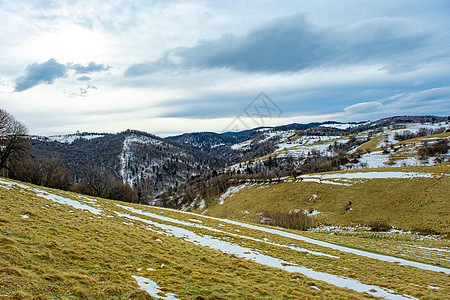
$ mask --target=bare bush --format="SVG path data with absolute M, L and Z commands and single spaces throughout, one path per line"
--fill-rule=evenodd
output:
M 392 227 L 392 226 L 388 224 L 385 220 L 376 220 L 369 222 L 369 224 L 368 225 L 372 231 L 381 232 L 385 232 L 393 228 Z
M 25 157 L 11 167 L 11 178 L 22 181 L 57 189 L 68 190 L 71 186 L 74 180 L 71 174 L 58 158 L 54 157 L 46 157 L 39 161 L 34 161 L 29 157 Z
M 440 154 L 442 155 L 447 153 L 450 148 L 448 144 L 448 140 L 447 139 L 443 139 L 433 143 L 429 143 L 425 142 L 418 150 L 418 155 L 420 159 L 427 159 L 428 157 L 435 156 Z
M 307 230 L 312 225 L 312 221 L 310 217 L 305 213 L 300 211 L 292 212 L 266 212 L 268 211 L 262 213 L 259 222 L 265 224 L 298 230 Z

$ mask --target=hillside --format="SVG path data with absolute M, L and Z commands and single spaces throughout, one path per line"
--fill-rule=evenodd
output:
M 224 193 L 204 206 L 200 206 L 196 211 L 212 216 L 223 217 L 252 222 L 258 222 L 262 220 L 261 214 L 265 212 L 278 212 L 303 211 L 312 216 L 316 224 L 345 226 L 368 225 L 376 221 L 382 221 L 398 229 L 425 233 L 450 234 L 450 210 L 448 194 L 450 187 L 450 169 L 448 163 L 435 166 L 427 167 L 400 167 L 358 170 L 302 175 L 295 178 L 287 177 L 280 180 L 267 181 L 247 180 L 231 187 Z M 189 209 L 194 208 L 202 202 L 197 198 L 197 204 L 192 204 Z
M 128 183 L 135 189 L 150 197 L 155 196 L 187 180 L 191 177 L 211 169 L 224 166 L 224 162 L 213 157 L 201 151 L 173 141 L 165 139 L 143 132 L 131 130 L 116 134 L 91 134 L 85 133 L 59 136 L 41 137 L 31 137 L 31 143 L 35 159 L 54 156 L 60 158 L 62 162 L 71 172 L 77 180 L 83 179 L 92 169 L 98 169 L 112 175 L 126 183 Z
M 449 280 L 448 240 L 406 234 L 380 233 L 363 236 L 339 236 L 316 232 L 296 232 L 172 210 L 87 197 L 71 193 L 47 189 L 0 178 L 0 297 L 16 299 L 38 298 L 93 299 L 148 299 L 149 295 L 162 299 L 234 299 L 238 298 L 271 299 L 328 298 L 355 299 L 381 297 L 388 299 L 444 299 L 450 292 Z M 226 198 L 224 205 L 231 201 Z
M 308 162 L 313 156 L 317 159 L 329 158 L 344 154 L 351 160 L 340 166 L 344 169 L 392 166 L 421 166 L 432 165 L 447 160 L 448 156 L 447 150 L 436 162 L 434 158 L 424 157 L 418 157 L 418 149 L 426 143 L 432 143 L 441 140 L 449 140 L 450 134 L 448 122 L 420 123 L 395 123 L 395 125 L 383 126 L 386 122 L 376 122 L 377 126 L 352 134 L 347 132 L 359 127 L 346 127 L 347 133 L 341 132 L 320 131 L 316 128 L 311 128 L 302 133 L 296 132 L 277 132 L 273 134 L 279 137 L 279 141 L 273 145 L 273 151 L 263 156 L 238 164 L 232 165 L 230 169 L 243 171 L 247 169 L 256 167 L 270 158 L 289 158 L 295 161 L 296 166 L 300 166 Z M 325 129 L 329 126 L 346 126 L 350 124 L 325 124 Z M 242 143 L 242 145 L 250 144 L 249 140 Z M 361 130 L 366 127 L 361 125 Z
M 239 132 L 215 133 L 207 132 L 191 133 L 165 138 L 158 137 L 148 133 L 132 130 L 114 134 L 102 133 L 80 133 L 43 137 L 34 135 L 30 138 L 34 160 L 38 162 L 45 157 L 57 157 L 72 174 L 77 182 L 87 177 L 93 170 L 97 173 L 108 174 L 125 183 L 129 184 L 142 196 L 140 201 L 162 205 L 166 202 L 155 198 L 166 192 L 182 194 L 186 191 L 182 185 L 209 171 L 258 175 L 266 178 L 284 176 L 294 172 L 316 172 L 339 169 L 366 168 L 371 167 L 433 165 L 449 159 L 448 150 L 439 150 L 439 154 L 429 152 L 419 157 L 418 152 L 427 143 L 431 145 L 440 140 L 449 140 L 449 126 L 447 117 L 424 116 L 413 116 L 409 117 L 393 117 L 371 122 L 350 123 L 328 122 L 303 124 L 292 124 L 274 127 L 263 127 Z

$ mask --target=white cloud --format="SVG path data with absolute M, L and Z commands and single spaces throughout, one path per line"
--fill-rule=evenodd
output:
M 365 102 L 359 103 L 349 106 L 344 109 L 344 111 L 350 114 L 358 114 L 375 113 L 379 113 L 383 106 L 380 102 L 372 101 L 370 102 Z
M 448 92 L 441 88 L 449 82 L 450 50 L 449 22 L 444 1 L 435 1 L 425 4 L 421 1 L 386 1 L 366 2 L 343 0 L 338 7 L 325 1 L 149 1 L 145 0 L 131 1 L 112 0 L 50 1 L 0 1 L 0 17 L 2 24 L 0 35 L 0 107 L 5 108 L 29 126 L 31 132 L 40 133 L 72 132 L 78 129 L 89 131 L 114 131 L 134 128 L 161 134 L 200 130 L 219 131 L 241 113 L 246 104 L 263 90 L 285 111 L 282 118 L 270 120 L 275 125 L 292 122 L 302 122 L 332 119 L 347 121 L 388 116 L 394 114 L 448 114 Z M 250 74 L 238 66 L 231 71 L 229 67 L 160 71 L 137 78 L 125 78 L 123 74 L 129 65 L 156 61 L 167 50 L 183 47 L 190 49 L 216 41 L 224 34 L 242 37 L 283 20 L 295 13 L 304 16 L 313 29 L 353 33 L 336 44 L 325 43 L 328 48 L 344 43 L 345 61 L 310 66 L 298 72 L 265 74 L 263 70 Z M 91 62 L 112 67 L 106 71 L 82 77 L 69 70 L 67 77 L 37 81 L 53 85 L 37 85 L 21 93 L 14 93 L 14 80 L 23 75 L 27 66 L 48 61 L 51 57 L 64 66 L 70 63 L 86 66 Z M 385 36 L 390 38 L 388 45 L 394 45 L 401 55 L 394 59 L 385 59 L 391 49 L 379 48 Z M 414 36 L 420 43 L 420 47 L 408 47 L 408 39 L 396 38 Z M 372 51 L 370 61 L 359 55 L 368 49 Z M 183 55 L 168 56 L 178 64 Z M 360 41 L 365 41 L 362 52 Z M 356 53 L 353 60 L 349 53 Z

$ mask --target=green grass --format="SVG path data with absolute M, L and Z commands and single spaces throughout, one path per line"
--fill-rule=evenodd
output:
M 163 292 L 174 292 L 179 299 L 351 299 L 374 298 L 367 294 L 336 287 L 328 283 L 263 265 L 178 238 L 142 221 L 118 216 L 118 211 L 150 220 L 156 220 L 118 208 L 117 203 L 186 222 L 181 224 L 156 219 L 158 223 L 170 224 L 187 229 L 200 235 L 206 235 L 238 245 L 318 271 L 356 279 L 365 284 L 372 284 L 424 299 L 444 299 L 450 291 L 449 276 L 442 273 L 427 271 L 372 259 L 296 240 L 235 225 L 193 214 L 101 199 L 91 202 L 81 199 L 76 194 L 26 185 L 43 191 L 79 201 L 102 210 L 102 215 L 97 215 L 68 206 L 59 204 L 39 196 L 28 188 L 15 187 L 7 188 L 0 184 L 0 299 L 150 299 L 148 295 L 138 287 L 131 275 L 140 275 L 157 282 Z M 333 236 L 321 233 L 304 232 L 300 234 L 318 239 L 378 252 L 390 254 L 437 265 L 445 266 L 448 262 L 445 257 L 436 257 L 432 260 L 428 259 L 425 250 L 415 246 L 449 248 L 448 242 L 431 240 L 426 242 L 403 238 L 391 239 L 353 235 Z M 295 246 L 336 256 L 340 258 L 309 255 L 280 245 Z M 396 249 L 411 249 L 410 253 Z M 241 192 L 246 193 L 253 189 L 249 188 Z M 193 226 L 194 222 L 204 227 Z M 278 188 L 274 185 L 265 189 Z

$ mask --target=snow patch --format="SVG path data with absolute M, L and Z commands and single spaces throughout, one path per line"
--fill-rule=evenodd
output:
M 229 197 L 235 194 L 244 188 L 249 184 L 247 183 L 237 186 L 233 186 L 229 188 L 228 189 L 228 190 L 221 195 L 219 199 L 219 205 L 220 205 L 224 204 L 224 200 Z
M 51 194 L 42 189 L 34 188 L 24 184 L 5 181 L 7 180 L 0 179 L 0 184 L 4 185 L 8 188 L 11 188 L 15 186 L 19 187 L 26 190 L 34 192 L 36 196 L 40 197 L 56 202 L 60 204 L 64 204 L 69 205 L 77 209 L 86 210 L 94 214 L 101 215 L 101 210 L 75 200 L 67 198 L 53 194 Z
M 140 276 L 132 275 L 132 277 L 136 280 L 138 285 L 140 289 L 146 291 L 149 295 L 158 299 L 180 299 L 175 297 L 175 294 L 171 293 L 162 293 L 161 289 L 158 284 L 154 281 L 150 279 Z M 164 295 L 165 294 L 165 296 L 161 296 Z
M 252 140 L 246 140 L 248 141 L 244 141 L 244 142 L 232 145 L 229 147 L 233 150 L 245 150 L 249 149 L 251 144 L 254 141 Z
M 296 182 L 307 181 L 337 185 L 346 185 L 348 186 L 355 182 L 350 181 L 352 180 L 361 180 L 384 179 L 401 179 L 424 178 L 431 178 L 437 176 L 431 173 L 409 172 L 387 171 L 375 171 L 371 172 L 364 172 L 344 173 L 324 174 L 320 174 L 302 175 L 300 179 Z M 344 182 L 336 182 L 331 180 L 339 180 Z
M 429 285 L 428 288 L 431 289 L 436 289 L 436 290 L 440 289 L 440 287 L 434 286 Z
M 367 124 L 368 123 L 362 123 L 364 124 L 358 123 L 360 124 L 350 123 L 334 123 L 332 124 L 323 124 L 319 126 L 321 127 L 334 128 L 342 130 L 346 130 L 352 128 L 359 127 L 359 126 Z
M 305 210 L 304 213 L 309 216 L 317 216 L 315 215 L 321 214 L 321 212 L 316 210 Z
M 101 210 L 98 209 L 80 202 L 75 200 L 44 192 L 41 192 L 36 195 L 38 196 L 46 199 L 51 200 L 60 204 L 64 204 L 69 205 L 77 209 L 86 210 L 94 214 L 100 215 L 102 214 Z
M 75 140 L 79 139 L 92 140 L 90 139 L 100 138 L 106 135 L 102 134 L 90 134 L 86 135 L 80 134 L 67 134 L 65 135 L 56 135 L 48 136 L 47 138 L 51 141 L 68 144 L 72 144 Z

